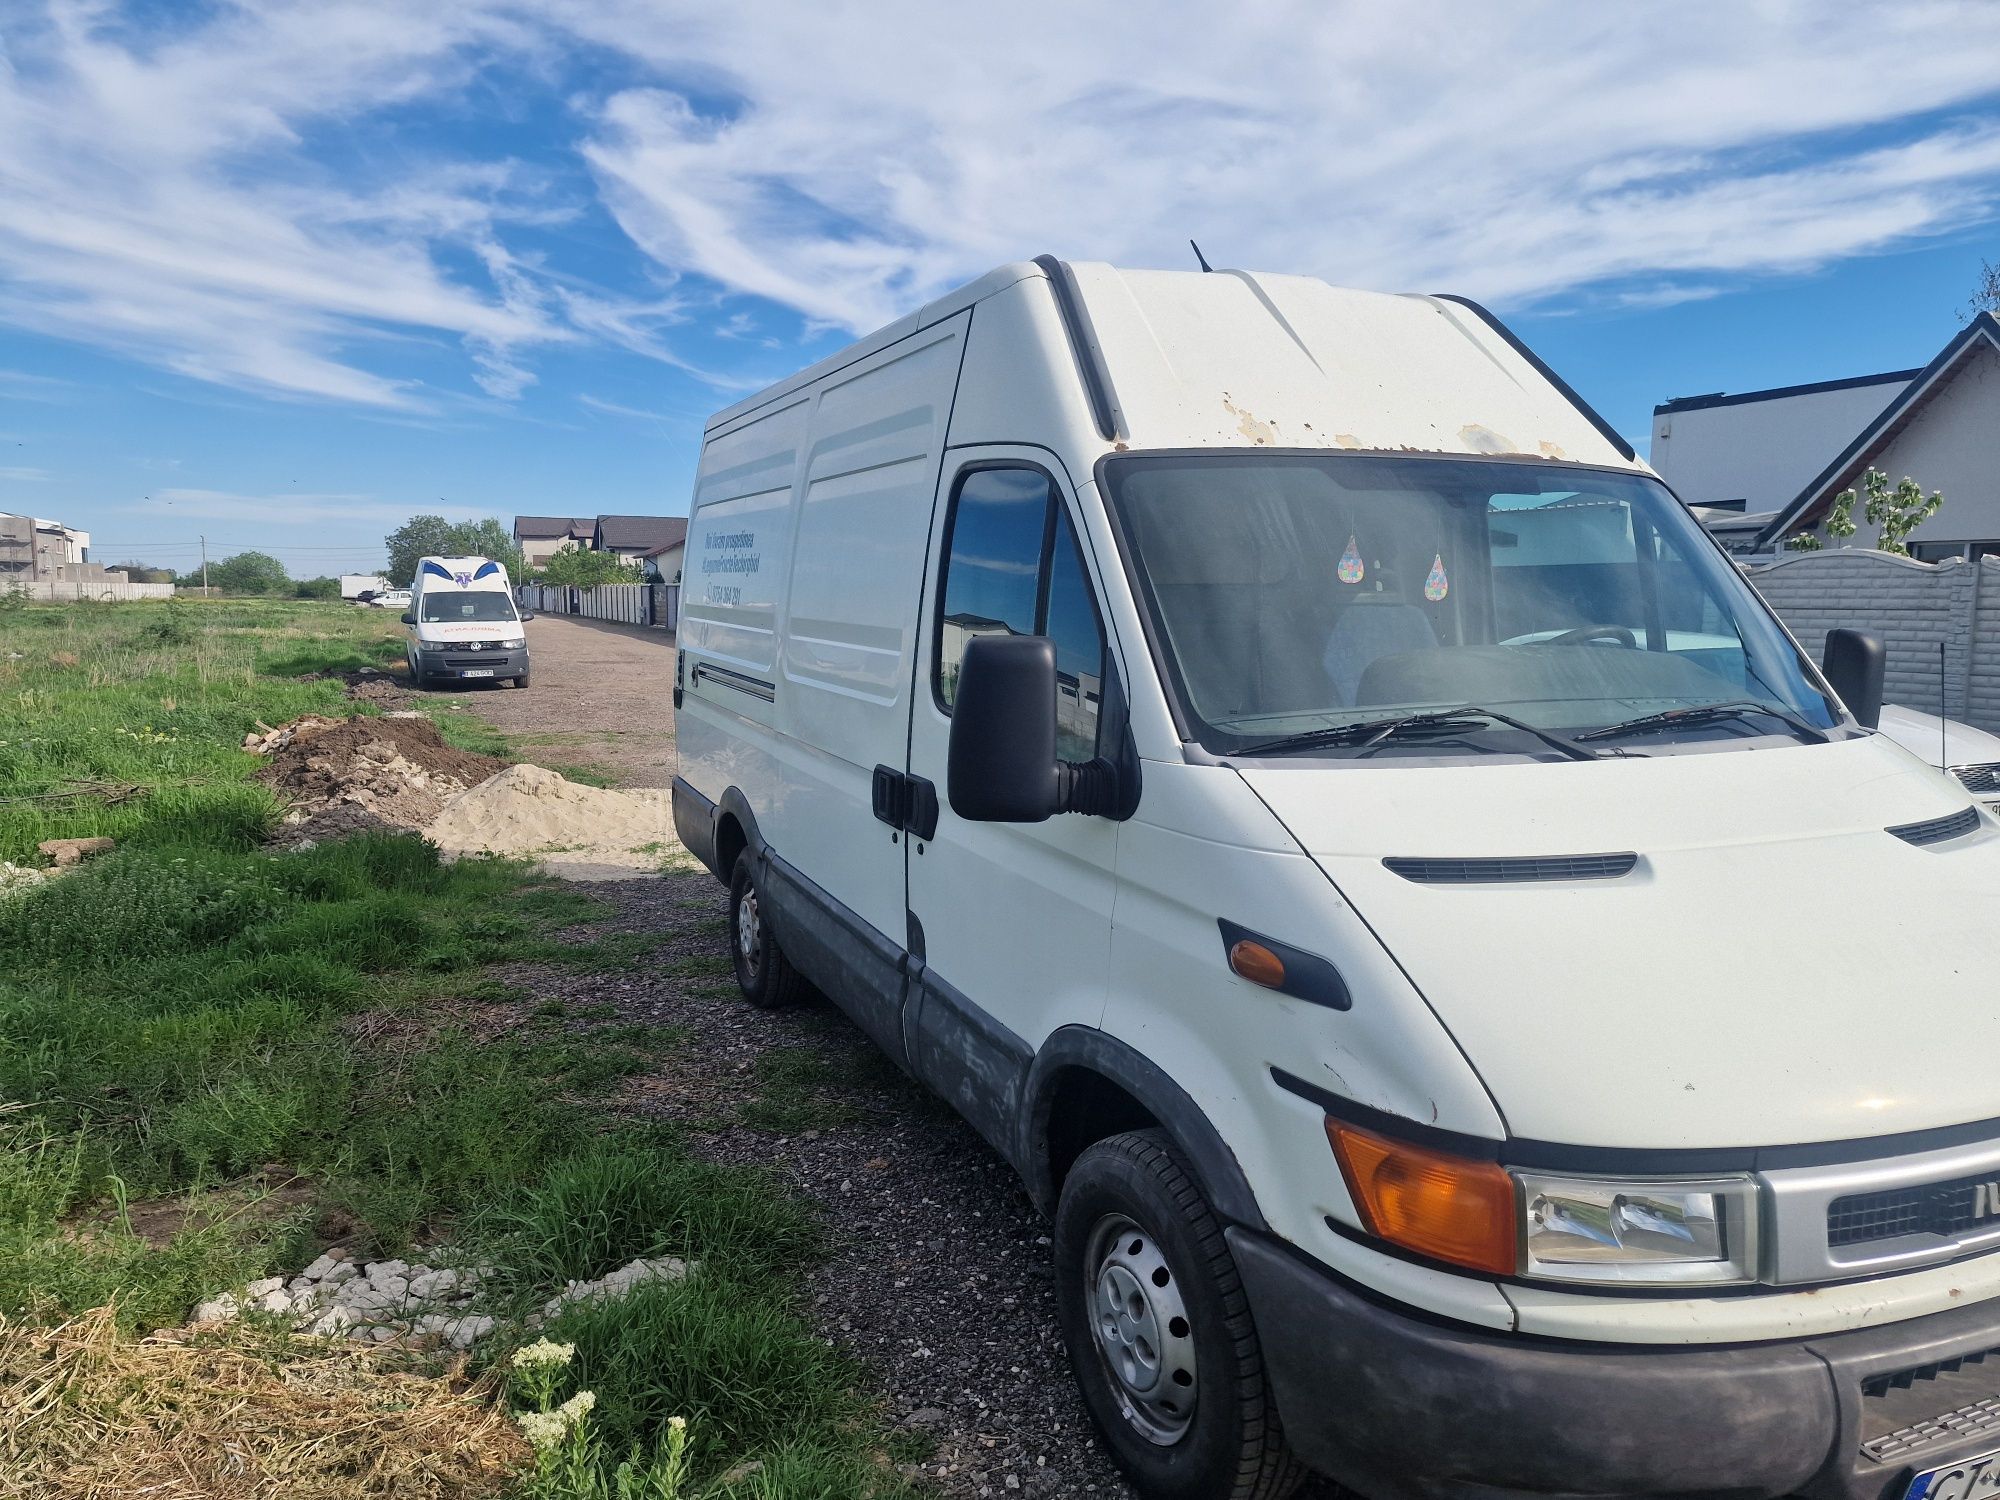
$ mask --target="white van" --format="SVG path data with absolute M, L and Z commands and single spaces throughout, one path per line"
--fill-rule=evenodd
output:
M 522 624 L 533 616 L 516 608 L 505 566 L 485 557 L 424 557 L 418 562 L 407 611 L 400 617 L 407 628 L 406 655 L 413 684 L 421 688 L 438 681 L 509 680 L 517 689 L 530 686 L 530 658 Z
M 677 685 L 680 834 L 730 891 L 736 973 L 750 1002 L 775 1007 L 817 987 L 980 1130 L 1049 1212 L 1062 1328 L 1088 1408 L 1143 1495 L 1188 1500 L 1284 1495 L 1307 1465 L 1372 1496 L 1968 1496 L 2000 1483 L 2000 1204 L 2000 1087 L 1983 1058 L 2000 1044 L 2000 828 L 1963 789 L 1870 728 L 1882 696 L 1880 644 L 1838 631 L 1819 670 L 1630 446 L 1494 319 L 1458 298 L 1369 294 L 1273 274 L 1133 272 L 1048 259 L 1001 268 L 709 422 L 693 498 Z

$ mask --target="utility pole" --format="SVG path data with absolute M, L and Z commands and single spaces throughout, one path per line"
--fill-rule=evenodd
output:
M 208 567 L 206 556 L 205 535 L 201 535 L 199 539 L 201 546 L 201 560 L 204 598 L 208 597 L 209 586 Z

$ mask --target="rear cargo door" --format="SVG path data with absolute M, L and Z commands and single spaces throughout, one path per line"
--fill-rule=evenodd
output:
M 1105 818 L 1065 814 L 1033 826 L 967 822 L 946 804 L 946 764 L 957 670 L 970 637 L 995 632 L 1049 635 L 1057 644 L 1059 754 L 1084 761 L 1095 755 L 1108 650 L 1092 567 L 1079 538 L 1068 479 L 1045 450 L 996 448 L 952 449 L 943 481 L 912 711 L 909 765 L 914 804 L 935 821 L 912 832 L 908 854 L 913 984 L 906 1024 L 911 1065 L 997 1146 L 1011 1153 L 1021 1084 L 1033 1052 L 1057 1025 L 1099 1021 L 1105 1000 L 1118 824 Z

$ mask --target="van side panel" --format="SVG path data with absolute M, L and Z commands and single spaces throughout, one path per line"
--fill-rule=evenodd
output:
M 839 371 L 817 387 L 801 469 L 800 498 L 782 631 L 778 710 L 784 741 L 779 792 L 770 810 L 757 809 L 773 848 L 867 926 L 902 947 L 907 927 L 903 845 L 871 810 L 874 767 L 906 767 L 910 683 L 920 596 L 939 466 L 969 312 Z M 856 1015 L 872 1029 L 899 1030 L 892 1017 Z M 853 1005 L 880 1003 L 881 997 L 855 996 Z
M 705 444 L 698 476 L 683 568 L 686 583 L 680 645 L 692 655 L 768 682 L 776 663 L 779 596 L 786 574 L 799 456 L 810 411 L 810 398 L 803 395 L 727 432 L 711 436 Z
M 900 1056 L 905 900 L 904 843 L 872 813 L 875 766 L 906 767 L 910 683 L 926 554 L 943 447 L 970 315 L 968 311 L 846 364 L 788 398 L 711 432 L 704 452 L 689 540 L 689 578 L 699 581 L 684 614 L 685 698 L 679 730 L 684 778 L 710 800 L 734 786 L 745 796 L 774 860 L 764 880 L 772 921 L 788 951 L 872 1035 Z

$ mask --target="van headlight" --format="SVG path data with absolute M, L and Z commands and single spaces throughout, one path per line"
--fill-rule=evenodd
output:
M 1530 1277 L 1591 1282 L 1731 1284 L 1755 1281 L 1756 1195 L 1748 1177 L 1623 1181 L 1516 1172 L 1523 1227 L 1520 1274 Z
M 1326 1130 L 1363 1226 L 1370 1233 L 1403 1249 L 1482 1272 L 1542 1281 L 1664 1287 L 1752 1283 L 1757 1279 L 1757 1187 L 1747 1175 L 1676 1179 L 1582 1177 L 1514 1169 L 1387 1137 L 1329 1116 Z
M 428 652 L 443 652 L 452 648 L 452 643 L 447 641 L 421 641 L 417 642 L 419 651 Z
M 523 649 L 527 645 L 524 637 L 501 639 L 498 644 L 501 649 L 510 650 Z

